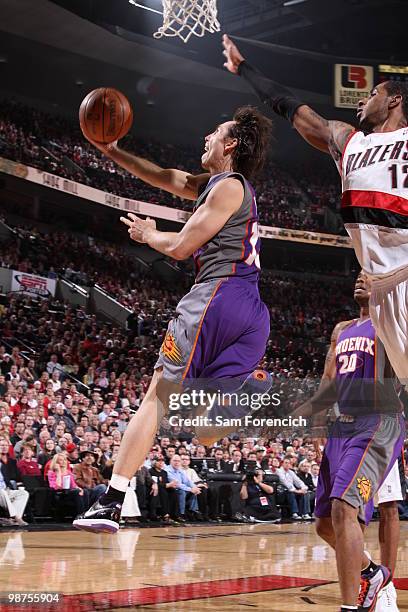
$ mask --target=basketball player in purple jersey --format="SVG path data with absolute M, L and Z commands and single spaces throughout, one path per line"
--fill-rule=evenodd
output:
M 253 107 L 243 107 L 236 112 L 233 119 L 218 126 L 205 140 L 205 149 L 201 161 L 206 173 L 195 176 L 177 169 L 166 169 L 118 148 L 117 144 L 104 146 L 94 143 L 107 156 L 145 182 L 184 198 L 196 200 L 194 212 L 180 232 L 157 231 L 155 222 L 150 219 L 143 220 L 132 214 L 122 220 L 127 226 L 131 238 L 175 259 L 183 260 L 194 254 L 196 269 L 196 281 L 191 290 L 178 304 L 175 317 L 169 324 L 149 388 L 141 405 L 125 432 L 108 490 L 88 511 L 74 521 L 75 526 L 86 530 L 116 532 L 119 527 L 119 514 L 130 479 L 144 461 L 153 441 L 161 418 L 167 411 L 168 389 L 180 392 L 183 382 L 193 379 L 246 381 L 242 388 L 253 389 L 254 384 L 258 392 L 267 392 L 271 385 L 270 376 L 256 369 L 264 354 L 270 330 L 268 309 L 260 298 L 258 286 L 260 240 L 258 230 L 258 215 L 254 190 L 249 181 L 260 170 L 267 155 L 271 122 Z
M 360 318 L 338 323 L 333 331 L 322 378 L 321 388 L 308 403 L 297 410 L 300 415 L 310 411 L 315 415 L 331 405 L 332 395 L 328 393 L 328 386 L 335 382 L 338 407 L 338 420 L 325 448 L 317 487 L 315 512 L 317 533 L 341 556 L 343 547 L 348 548 L 348 539 L 353 540 L 353 548 L 358 544 L 362 554 L 360 594 L 362 609 L 394 612 L 396 608 L 396 592 L 392 583 L 382 586 L 389 575 L 388 568 L 394 573 L 396 564 L 399 536 L 399 520 L 397 502 L 402 499 L 401 484 L 397 460 L 378 491 L 380 514 L 380 538 L 382 567 L 375 565 L 363 550 L 362 538 L 357 523 L 357 517 L 361 525 L 368 524 L 372 514 L 372 500 L 378 483 L 384 479 L 384 467 L 389 459 L 385 456 L 378 462 L 377 453 L 382 453 L 382 449 L 372 432 L 373 424 L 370 420 L 374 417 L 374 425 L 388 413 L 392 419 L 401 412 L 401 408 L 396 381 L 380 340 L 376 335 L 369 314 L 370 280 L 362 271 L 356 281 L 354 297 L 360 308 Z M 353 532 L 348 525 L 344 531 L 336 530 L 336 514 L 338 502 L 348 504 L 356 509 L 354 528 L 361 541 L 353 538 Z M 386 383 L 386 391 L 376 384 L 375 377 Z M 364 458 L 367 437 L 373 440 Z M 364 379 L 366 386 L 359 384 Z M 329 405 L 324 404 L 329 396 Z M 376 608 L 376 599 L 379 594 L 379 600 Z M 386 452 L 392 453 L 392 446 Z
M 338 121 L 328 121 L 299 100 L 288 89 L 265 77 L 245 60 L 234 43 L 224 34 L 224 54 L 227 60 L 224 65 L 232 74 L 238 74 L 248 81 L 262 101 L 273 109 L 275 113 L 289 120 L 302 137 L 311 145 L 333 157 L 342 179 L 342 216 L 361 267 L 372 278 L 372 289 L 370 302 L 370 315 L 374 326 L 385 347 L 395 373 L 404 385 L 408 385 L 408 182 L 407 178 L 408 156 L 408 84 L 396 81 L 388 81 L 375 86 L 368 98 L 359 101 L 357 110 L 358 130 L 346 123 Z

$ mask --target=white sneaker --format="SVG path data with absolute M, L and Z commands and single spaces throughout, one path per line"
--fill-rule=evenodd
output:
M 303 516 L 302 514 L 302 519 L 305 520 L 311 520 L 312 517 L 308 514 L 304 514 Z
M 397 593 L 393 582 L 391 582 L 379 592 L 375 609 L 375 612 L 399 612 L 397 604 Z

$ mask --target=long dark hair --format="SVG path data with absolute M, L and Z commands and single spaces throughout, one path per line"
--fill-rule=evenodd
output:
M 241 173 L 248 179 L 252 179 L 255 175 L 259 173 L 263 166 L 267 157 L 272 127 L 272 121 L 260 112 L 256 107 L 250 106 L 243 106 L 236 110 L 233 118 L 234 122 L 229 131 L 229 136 L 237 139 L 238 143 L 232 154 L 232 167 L 234 171 Z

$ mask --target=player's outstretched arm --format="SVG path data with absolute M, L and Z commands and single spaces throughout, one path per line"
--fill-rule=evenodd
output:
M 186 259 L 218 233 L 232 215 L 238 210 L 242 203 L 244 195 L 243 185 L 237 180 L 230 177 L 219 182 L 210 192 L 205 202 L 189 219 L 180 232 L 164 232 L 157 230 L 155 222 L 150 219 L 142 220 L 132 213 L 128 213 L 129 218 L 121 217 L 121 221 L 128 226 L 128 231 L 132 239 L 138 242 L 147 244 L 152 248 L 163 254 L 178 260 Z
M 105 145 L 91 140 L 88 138 L 89 142 L 104 154 L 133 175 L 151 185 L 169 192 L 184 199 L 197 200 L 200 186 L 207 182 L 210 175 L 206 173 L 198 175 L 194 175 L 177 169 L 171 169 L 163 168 L 153 162 L 141 157 L 132 154 L 118 147 L 117 142 Z
M 329 121 L 319 115 L 307 105 L 303 103 L 287 88 L 278 83 L 267 78 L 259 71 L 248 63 L 242 55 L 238 48 L 228 36 L 223 36 L 224 55 L 226 59 L 224 66 L 233 74 L 238 74 L 250 84 L 263 103 L 271 107 L 275 113 L 289 120 L 300 134 L 309 144 L 322 151 L 331 154 L 337 162 L 343 153 L 346 143 L 350 135 L 354 130 L 353 126 L 339 121 Z

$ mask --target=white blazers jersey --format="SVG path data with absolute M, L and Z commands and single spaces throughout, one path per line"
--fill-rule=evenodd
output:
M 378 277 L 386 276 L 408 266 L 408 127 L 391 132 L 365 134 L 361 132 L 353 132 L 348 141 L 344 150 L 340 170 L 342 181 L 342 214 L 346 229 L 350 236 L 359 262 L 363 270 L 371 276 Z

